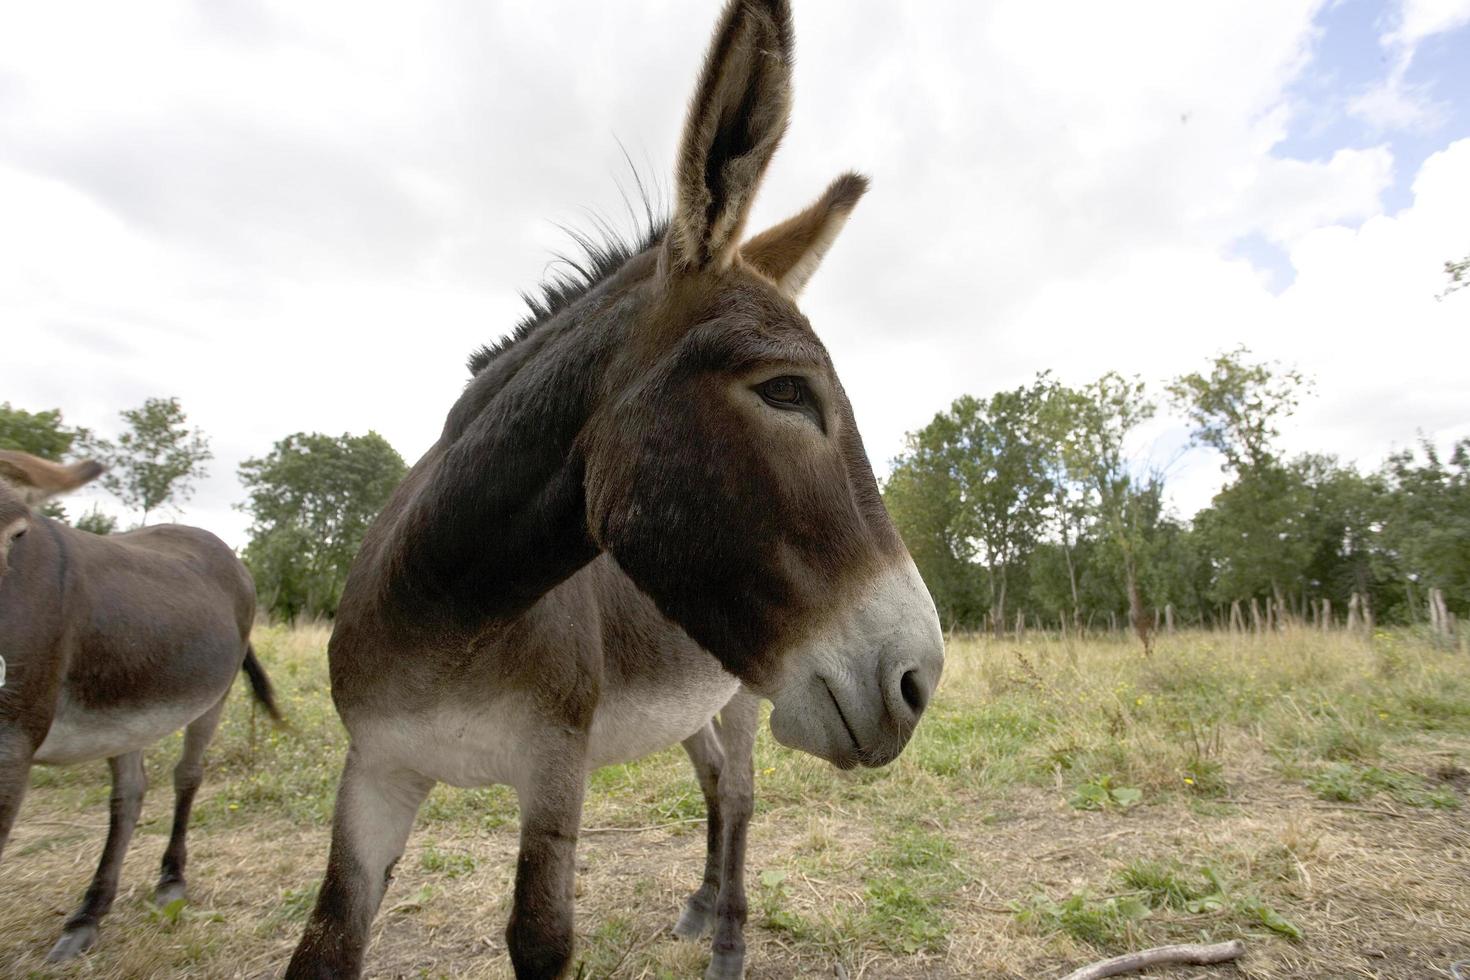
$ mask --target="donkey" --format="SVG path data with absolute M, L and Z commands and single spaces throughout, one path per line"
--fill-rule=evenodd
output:
M 471 357 L 472 378 L 449 413 L 441 437 L 408 474 L 368 532 L 348 577 L 328 649 L 333 700 L 349 734 L 324 881 L 287 973 L 291 979 L 359 976 L 371 925 L 420 805 L 436 781 L 459 786 L 510 784 L 518 794 L 522 831 L 506 945 L 518 978 L 552 978 L 563 974 L 572 957 L 574 855 L 587 772 L 697 736 L 741 687 L 774 703 L 770 723 L 776 740 L 845 767 L 886 765 L 905 746 L 941 674 L 944 644 L 933 604 L 883 505 L 846 398 L 826 351 L 794 302 L 867 185 L 856 175 L 841 176 L 808 210 L 740 244 L 752 200 L 789 119 L 793 38 L 788 0 L 729 0 L 721 15 L 688 113 L 676 166 L 674 213 L 636 246 L 593 246 L 583 275 L 553 283 L 510 339 Z M 746 911 L 733 883 L 723 911 L 738 925 Z M 715 972 L 726 975 L 719 942 L 731 938 L 717 928 Z
M 154 898 L 162 907 L 185 896 L 186 833 L 191 807 L 203 775 L 202 757 L 217 727 L 234 675 L 243 668 L 257 700 L 279 721 L 269 682 L 248 641 L 256 605 L 252 579 L 231 549 L 213 535 L 200 529 L 168 524 L 100 537 L 35 514 L 30 507 L 46 498 L 83 485 L 103 471 L 94 461 L 64 466 L 14 451 L 0 451 L 0 553 L 4 575 L 0 582 L 0 798 L 0 853 L 18 813 L 32 763 L 66 765 L 107 758 L 113 779 L 108 836 L 92 883 L 47 958 L 56 963 L 90 949 L 114 898 L 123 861 L 147 789 L 142 754 L 144 747 L 183 727 L 185 744 L 174 774 L 174 820 Z

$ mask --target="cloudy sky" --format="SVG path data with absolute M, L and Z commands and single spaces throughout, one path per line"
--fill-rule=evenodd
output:
M 1289 447 L 1333 452 L 1369 468 L 1422 433 L 1441 442 L 1470 434 L 1470 289 L 1439 303 L 1443 261 L 1470 253 L 1470 0 L 1039 3 L 1034 0 L 796 0 L 796 111 L 751 226 L 778 220 L 807 202 L 841 169 L 860 168 L 875 182 L 802 304 L 832 352 L 880 472 L 912 431 L 963 392 L 984 395 L 1048 369 L 1075 384 L 1115 367 L 1159 383 L 1238 343 L 1310 373 L 1318 388 L 1289 429 Z M 629 173 L 620 148 L 665 187 L 688 92 L 718 7 L 716 0 L 563 0 L 121 3 L 7 4 L 0 26 L 0 398 L 28 410 L 61 407 L 68 422 L 113 433 L 118 411 L 155 395 L 175 395 L 214 442 L 212 474 L 180 516 L 244 543 L 237 464 L 291 431 L 382 432 L 411 463 L 430 445 L 464 381 L 467 352 L 509 330 L 564 237 L 557 223 L 585 226 L 590 212 L 619 217 Z M 1188 515 L 1220 482 L 1218 462 L 1202 450 L 1182 455 L 1183 424 L 1164 418 L 1139 443 L 1139 459 L 1172 463 L 1174 505 Z

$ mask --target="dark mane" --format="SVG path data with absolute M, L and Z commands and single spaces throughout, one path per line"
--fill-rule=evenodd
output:
M 613 275 L 629 260 L 657 244 L 663 239 L 669 223 L 668 216 L 655 217 L 650 208 L 642 225 L 632 236 L 622 235 L 604 220 L 594 217 L 595 233 L 586 233 L 570 228 L 563 228 L 576 244 L 577 255 L 556 254 L 555 260 L 558 270 L 535 291 L 520 293 L 530 311 L 516 326 L 511 334 L 492 344 L 483 345 L 469 357 L 468 367 L 472 376 L 477 375 L 496 357 L 585 295 L 593 288 Z

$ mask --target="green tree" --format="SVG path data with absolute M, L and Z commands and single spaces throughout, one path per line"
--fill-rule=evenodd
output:
M 207 475 L 206 463 L 213 458 L 207 439 L 200 430 L 187 428 L 187 418 L 177 398 L 148 398 L 141 407 L 120 412 L 126 427 L 116 443 L 100 438 L 88 438 L 86 448 L 109 468 L 102 479 L 103 484 L 130 508 L 141 511 L 141 523 L 146 524 L 150 513 L 166 505 L 183 502 L 192 495 L 193 483 Z
M 1220 567 L 1214 594 L 1220 602 L 1267 593 L 1284 608 L 1288 586 L 1302 582 L 1312 549 L 1306 527 L 1305 509 L 1310 498 L 1300 474 L 1282 461 L 1277 445 L 1280 424 L 1292 415 L 1311 382 L 1298 371 L 1270 362 L 1252 362 L 1245 347 L 1215 357 L 1208 372 L 1183 374 L 1167 387 L 1176 405 L 1192 423 L 1195 443 L 1217 449 L 1233 478 L 1195 522 L 1210 543 Z
M 334 615 L 351 563 L 372 520 L 407 470 L 401 457 L 383 437 L 372 431 L 363 436 L 296 433 L 278 441 L 267 456 L 244 460 L 238 473 L 250 496 L 242 508 L 252 516 L 251 540 L 243 555 L 256 580 L 262 606 L 280 618 Z
M 117 517 L 104 513 L 95 506 L 75 520 L 74 525 L 77 529 L 100 535 L 114 534 L 117 529 Z
M 1082 624 L 1082 605 L 1079 587 L 1078 549 L 1087 530 L 1089 516 L 1095 509 L 1093 485 L 1089 478 L 1090 469 L 1082 466 L 1077 454 L 1067 452 L 1077 427 L 1088 411 L 1087 395 L 1050 381 L 1043 374 L 1037 381 L 1045 387 L 1038 415 L 1038 430 L 1045 445 L 1042 464 L 1048 483 L 1048 508 L 1050 528 L 1056 538 L 1057 550 L 1066 574 L 1067 598 L 1074 630 Z
M 1435 587 L 1444 590 L 1447 605 L 1460 617 L 1470 616 L 1470 438 L 1453 445 L 1449 459 L 1444 461 L 1432 443 L 1422 439 L 1418 452 L 1407 450 L 1391 455 L 1381 474 L 1387 488 L 1383 510 L 1384 547 L 1402 576 L 1410 619 L 1423 598 L 1422 590 Z
M 1161 512 L 1162 477 L 1156 473 L 1144 480 L 1137 475 L 1126 445 L 1137 428 L 1155 415 L 1156 405 L 1148 398 L 1143 381 L 1110 372 L 1083 388 L 1068 408 L 1070 423 L 1061 448 L 1068 469 L 1088 485 L 1101 533 L 1115 551 L 1127 600 L 1130 623 L 1147 653 L 1152 650 L 1151 623 L 1144 606 L 1143 577 L 1148 566 L 1148 533 Z
M 907 533 L 928 566 L 919 565 L 944 583 L 951 614 L 963 608 L 969 621 L 974 614 L 975 591 L 968 582 L 976 565 L 985 570 L 989 593 L 987 606 L 997 634 L 1006 626 L 1007 597 L 1016 571 L 1024 566 L 1028 551 L 1037 539 L 1045 519 L 1049 486 L 1044 467 L 1045 444 L 1040 434 L 1039 418 L 1047 386 L 1040 380 L 1034 385 L 996 393 L 986 402 L 964 395 L 919 431 L 908 436 L 908 452 L 896 459 L 887 497 L 897 514 L 901 533 Z
M 1458 260 L 1447 260 L 1444 264 L 1444 271 L 1449 281 L 1443 292 L 1436 297 L 1441 300 L 1458 291 L 1470 285 L 1470 255 Z
M 1260 470 L 1276 462 L 1275 447 L 1279 422 L 1293 414 L 1303 392 L 1310 388 L 1310 381 L 1298 371 L 1267 362 L 1253 363 L 1247 360 L 1251 352 L 1242 346 L 1214 358 L 1208 373 L 1193 372 L 1179 377 L 1166 387 L 1176 406 L 1192 423 L 1196 443 L 1214 448 L 1224 456 L 1224 467 L 1237 473 Z
M 62 415 L 59 409 L 32 412 L 12 407 L 9 402 L 0 403 L 0 448 L 23 451 L 42 458 L 60 462 L 71 450 L 78 432 L 63 424 Z
M 973 626 L 983 621 L 987 603 L 979 588 L 978 577 L 969 559 L 973 550 L 960 534 L 958 485 L 947 469 L 930 465 L 930 460 L 918 458 L 912 447 L 910 455 L 894 462 L 894 469 L 882 488 L 885 504 L 935 602 L 942 623 L 947 629 L 958 625 Z

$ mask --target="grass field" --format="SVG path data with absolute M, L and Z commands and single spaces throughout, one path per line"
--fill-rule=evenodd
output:
M 1470 661 L 1404 634 L 1380 632 L 1368 640 L 1302 630 L 1262 639 L 1190 634 L 1162 638 L 1150 661 L 1124 641 L 955 640 L 938 694 L 910 749 L 889 769 L 851 775 L 778 747 L 763 733 L 757 756 L 757 810 L 751 833 L 748 977 L 832 977 L 839 962 L 850 977 L 1048 977 L 1121 950 L 1174 941 L 1244 937 L 1250 953 L 1238 966 L 1175 972 L 1174 976 L 1448 978 L 1449 964 L 1470 954 Z M 106 829 L 106 766 L 33 770 L 31 790 L 0 870 L 0 976 L 258 977 L 279 975 L 300 931 L 325 859 L 328 814 L 345 743 L 328 698 L 322 628 L 260 628 L 255 640 L 293 727 L 274 731 L 237 689 L 211 757 L 191 837 L 191 905 L 173 916 L 155 912 L 147 902 L 167 831 L 177 737 L 148 754 L 151 795 L 98 949 L 78 965 L 52 971 L 42 959 L 89 880 Z M 585 977 L 698 977 L 707 949 L 677 942 L 667 932 L 702 870 L 702 800 L 680 749 L 593 775 L 579 854 L 577 969 Z M 510 977 L 503 936 L 516 839 L 515 799 L 508 790 L 438 790 L 429 798 L 376 925 L 370 977 Z

